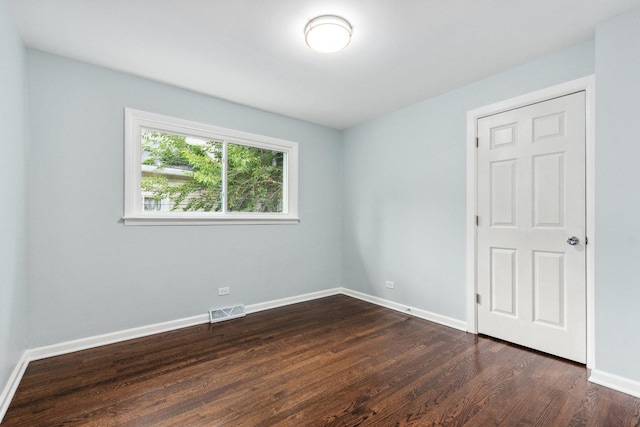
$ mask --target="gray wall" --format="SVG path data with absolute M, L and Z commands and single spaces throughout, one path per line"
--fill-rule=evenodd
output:
M 640 168 L 638 164 L 640 157 L 640 9 L 604 22 L 597 27 L 596 62 L 597 81 L 596 86 L 596 212 L 595 216 L 597 249 L 595 270 L 596 278 L 596 366 L 600 370 L 635 380 L 640 381 L 640 225 L 638 219 L 640 215 Z
M 26 130 L 25 54 L 23 46 L 8 12 L 4 1 L 0 1 L 0 151 L 2 158 L 2 165 L 0 169 L 0 194 L 2 194 L 2 204 L 0 210 L 0 392 L 4 388 L 10 375 L 27 343 L 27 271 L 26 248 L 27 229 L 26 220 L 27 194 L 26 159 Z
M 594 70 L 594 42 L 585 42 L 551 55 L 350 129 L 344 133 L 343 168 L 343 286 L 460 320 L 466 319 L 465 245 L 466 181 L 466 111 L 591 74 Z M 385 280 L 395 281 L 395 290 L 385 289 Z
M 35 51 L 28 51 L 30 149 L 30 322 L 29 345 L 33 347 L 206 313 L 209 308 L 239 303 L 250 304 L 332 288 L 340 285 L 340 166 L 341 134 L 337 131 L 234 104 L 147 80 Z M 301 223 L 297 225 L 209 226 L 124 226 L 120 221 L 123 211 L 123 107 L 128 107 L 299 142 L 299 209 Z M 218 286 L 231 286 L 231 296 L 217 297 Z

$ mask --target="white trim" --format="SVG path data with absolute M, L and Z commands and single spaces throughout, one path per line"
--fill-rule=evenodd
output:
M 209 314 L 203 314 L 186 318 L 138 327 L 79 339 L 27 350 L 29 361 L 42 359 L 124 341 L 170 331 L 209 322 Z M 341 293 L 340 287 L 328 290 L 311 293 L 260 303 L 245 306 L 246 313 L 248 314 L 301 302 L 312 300 Z
M 1 423 L 10 405 L 12 399 L 25 372 L 29 362 L 28 354 L 28 350 L 24 350 L 22 354 L 13 370 L 5 387 L 0 395 L 0 421 Z
M 205 323 L 209 323 L 208 313 L 196 316 L 99 335 L 32 349 L 24 351 L 12 373 L 0 397 L 0 423 L 3 418 L 22 378 L 29 362 L 46 358 L 133 339 Z M 359 299 L 379 306 L 397 311 L 461 331 L 469 331 L 470 327 L 467 322 L 434 313 L 342 287 L 337 287 L 331 289 L 245 306 L 247 315 L 253 313 L 339 294 Z M 598 384 L 635 396 L 640 397 L 640 383 L 600 371 L 592 370 L 589 381 Z
M 595 252 L 596 247 L 595 228 L 595 135 L 595 87 L 596 83 L 595 76 L 593 75 L 588 77 L 587 85 L 585 89 L 586 97 L 586 190 L 586 234 L 588 241 L 586 248 L 587 314 L 587 359 L 586 366 L 594 369 L 596 365 L 595 338 Z
M 587 311 L 587 367 L 591 368 L 595 366 L 595 294 L 594 290 L 595 242 L 595 169 L 595 75 L 585 77 L 469 111 L 467 115 L 467 209 L 466 228 L 467 319 L 468 331 L 477 335 L 477 309 L 475 297 L 477 287 L 476 278 L 476 246 L 477 182 L 477 151 L 476 147 L 477 127 L 477 120 L 486 116 L 518 108 L 539 102 L 581 91 L 586 92 L 586 233 L 589 240 L 586 252 L 587 274 L 586 273 Z
M 120 342 L 210 322 L 208 314 L 203 314 L 186 318 L 138 327 L 64 342 L 47 346 L 38 347 L 25 351 L 27 361 L 32 361 Z M 331 289 L 249 305 L 245 306 L 246 313 L 249 314 L 302 302 L 309 301 L 334 295 L 341 294 L 360 299 L 387 308 L 402 312 L 452 328 L 464 331 L 468 330 L 466 322 L 444 316 L 409 306 L 400 304 L 387 300 L 345 288 L 338 287 Z
M 101 346 L 166 332 L 209 322 L 209 313 L 191 317 L 133 328 L 64 342 L 47 346 L 39 347 L 28 350 L 29 357 L 29 361 L 33 361 Z
M 262 303 L 252 304 L 245 307 L 246 313 L 249 314 L 271 309 L 313 300 L 343 293 L 341 288 L 335 288 L 327 290 L 304 294 L 270 301 Z
M 467 330 L 467 323 L 463 321 L 434 313 L 406 305 L 401 304 L 381 298 L 344 288 L 341 288 L 341 293 L 348 296 L 352 297 L 390 309 L 410 315 L 458 330 L 465 331 Z
M 29 362 L 42 359 L 138 338 L 205 323 L 209 323 L 209 314 L 203 314 L 195 316 L 93 336 L 26 350 L 22 355 L 0 397 L 0 423 L 10 404 Z M 462 331 L 466 331 L 467 327 L 466 322 L 433 313 L 341 287 L 329 289 L 245 306 L 246 313 L 249 314 L 302 302 L 313 300 L 329 296 L 341 294 L 352 297 L 387 308 L 394 310 Z
M 124 108 L 124 209 L 123 224 L 128 225 L 215 225 L 260 224 L 299 224 L 298 209 L 298 143 L 291 141 L 200 123 L 129 108 Z M 179 135 L 192 136 L 221 142 L 225 148 L 225 159 L 222 172 L 226 176 L 226 148 L 228 143 L 276 151 L 284 153 L 283 184 L 283 205 L 281 213 L 247 213 L 227 212 L 225 201 L 222 212 L 164 212 L 160 211 L 146 212 L 142 210 L 140 185 L 141 181 L 141 132 L 143 128 Z M 226 177 L 223 179 L 223 194 L 226 194 Z
M 182 226 L 205 225 L 254 225 L 258 224 L 265 225 L 294 225 L 300 222 L 300 218 L 293 218 L 269 217 L 264 216 L 260 217 L 232 217 L 228 216 L 212 217 L 203 217 L 199 216 L 189 217 L 184 217 L 178 216 L 170 218 L 166 216 L 158 217 L 153 217 L 150 213 L 145 216 L 128 216 L 123 218 L 124 225 L 149 226 L 159 226 L 157 225 L 170 226 L 180 225 Z
M 593 383 L 628 394 L 632 396 L 640 398 L 640 382 L 632 380 L 612 374 L 594 369 L 592 370 L 588 380 Z

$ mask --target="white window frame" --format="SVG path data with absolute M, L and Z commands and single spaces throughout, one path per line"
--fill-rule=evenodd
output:
M 125 186 L 124 213 L 123 221 L 125 225 L 213 225 L 236 224 L 299 224 L 298 211 L 298 143 L 270 137 L 190 121 L 129 108 L 125 108 L 124 182 Z M 142 203 L 141 178 L 142 173 L 141 156 L 141 133 L 142 128 L 168 133 L 194 137 L 282 152 L 284 153 L 283 188 L 283 213 L 242 212 L 214 212 L 144 211 Z M 226 195 L 222 198 L 226 200 Z

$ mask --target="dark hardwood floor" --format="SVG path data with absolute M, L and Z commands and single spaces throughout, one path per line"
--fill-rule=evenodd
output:
M 110 425 L 243 426 L 396 426 L 464 425 L 471 426 L 640 426 L 640 400 L 587 382 L 586 367 L 488 338 L 471 335 L 344 296 L 335 296 L 253 314 L 246 317 L 211 325 L 206 324 L 33 362 L 29 365 L 4 420 L 2 426 Z

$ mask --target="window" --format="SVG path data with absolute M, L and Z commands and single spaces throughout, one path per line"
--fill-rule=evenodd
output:
M 129 225 L 222 224 L 256 224 L 297 223 L 297 143 L 183 120 L 127 108 L 125 114 L 125 205 L 124 224 Z

